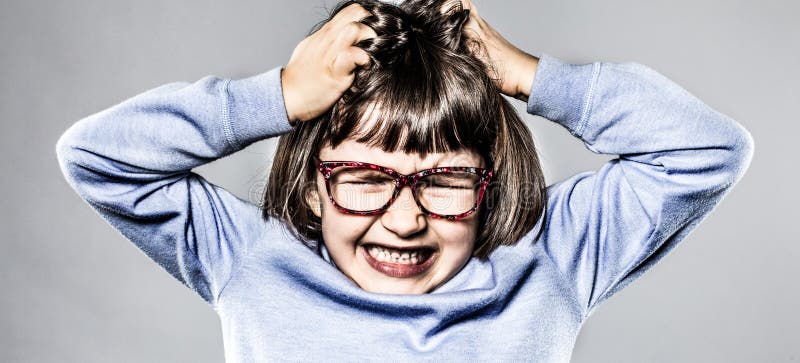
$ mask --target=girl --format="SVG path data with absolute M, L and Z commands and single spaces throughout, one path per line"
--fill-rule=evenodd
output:
M 581 325 L 599 305 L 653 266 L 704 218 L 742 176 L 752 158 L 753 140 L 747 131 L 654 70 L 636 63 L 571 64 L 547 54 L 528 55 L 507 42 L 481 18 L 471 1 L 441 3 L 433 0 L 410 0 L 398 6 L 370 0 L 356 0 L 337 5 L 328 21 L 297 46 L 287 65 L 244 79 L 232 80 L 209 76 L 194 83 L 172 83 L 150 90 L 74 124 L 56 145 L 61 168 L 71 185 L 90 206 L 153 259 L 212 306 L 222 321 L 226 361 L 391 359 L 568 362 Z M 600 168 L 545 187 L 531 135 L 501 93 L 527 102 L 527 111 L 561 124 L 593 152 L 620 155 Z M 282 134 L 262 208 L 241 200 L 190 170 L 235 152 L 254 142 Z

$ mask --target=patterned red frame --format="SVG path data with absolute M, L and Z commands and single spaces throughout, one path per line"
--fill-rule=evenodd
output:
M 427 169 L 408 175 L 402 174 L 390 168 L 370 163 L 354 161 L 320 161 L 317 165 L 326 182 L 326 190 L 330 201 L 340 212 L 350 214 L 366 216 L 382 213 L 395 201 L 401 189 L 406 186 L 410 187 L 416 203 L 424 214 L 436 219 L 458 220 L 463 219 L 475 212 L 482 201 L 487 187 L 493 176 L 492 170 L 474 167 L 440 167 Z M 362 167 L 383 172 L 395 178 L 395 187 L 392 196 L 386 204 L 380 208 L 368 211 L 357 211 L 345 208 L 336 203 L 332 196 L 330 179 L 333 169 L 341 166 Z M 474 173 L 480 176 L 480 188 L 475 205 L 468 211 L 455 215 L 443 215 L 431 212 L 424 207 L 419 200 L 417 193 L 416 184 L 419 179 L 428 175 L 451 171 L 462 171 Z

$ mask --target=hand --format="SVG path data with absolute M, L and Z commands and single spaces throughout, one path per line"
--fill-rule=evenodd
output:
M 472 0 L 461 0 L 463 8 L 470 10 L 470 17 L 464 25 L 464 33 L 471 39 L 477 41 L 483 45 L 483 49 L 477 48 L 472 49 L 473 55 L 480 59 L 492 69 L 491 77 L 497 80 L 501 93 L 527 102 L 538 64 L 538 58 L 524 52 L 510 43 L 504 38 L 484 20 L 480 16 Z
M 297 45 L 286 67 L 282 70 L 281 78 L 284 101 L 290 122 L 311 120 L 328 110 L 352 84 L 356 67 L 368 64 L 371 60 L 364 50 L 353 45 L 364 39 L 376 37 L 375 33 L 370 27 L 360 23 L 359 20 L 372 14 L 357 4 L 351 4 L 339 12 L 315 33 L 306 38 Z

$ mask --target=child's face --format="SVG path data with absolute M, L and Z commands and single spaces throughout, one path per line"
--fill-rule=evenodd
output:
M 384 213 L 368 216 L 349 214 L 338 211 L 328 198 L 324 177 L 317 171 L 317 192 L 310 197 L 309 203 L 322 221 L 322 234 L 330 256 L 341 271 L 363 289 L 370 292 L 394 294 L 420 294 L 429 292 L 450 279 L 464 266 L 472 254 L 478 231 L 478 211 L 461 220 L 436 219 L 425 215 L 414 200 L 410 187 L 403 187 L 394 203 Z M 458 151 L 443 153 L 429 154 L 423 159 L 419 154 L 391 153 L 351 140 L 347 140 L 334 149 L 327 146 L 321 149 L 319 159 L 323 161 L 359 161 L 384 166 L 403 174 L 411 174 L 424 169 L 446 166 L 486 167 L 483 158 L 475 151 Z M 428 261 L 416 264 L 428 267 L 412 276 L 397 277 L 397 272 L 384 272 L 373 266 L 376 260 L 367 257 L 369 243 L 395 247 L 433 247 L 435 251 Z M 409 260 L 402 266 L 396 266 L 379 255 L 385 269 L 397 268 L 408 276 Z M 417 255 L 412 255 L 411 264 L 417 260 Z

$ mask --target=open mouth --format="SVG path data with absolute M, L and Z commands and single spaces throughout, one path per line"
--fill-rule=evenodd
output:
M 365 244 L 361 246 L 364 256 L 368 263 L 376 270 L 388 276 L 404 278 L 416 276 L 422 274 L 432 266 L 438 256 L 436 249 L 425 247 L 421 248 L 401 249 L 390 248 L 374 244 Z

